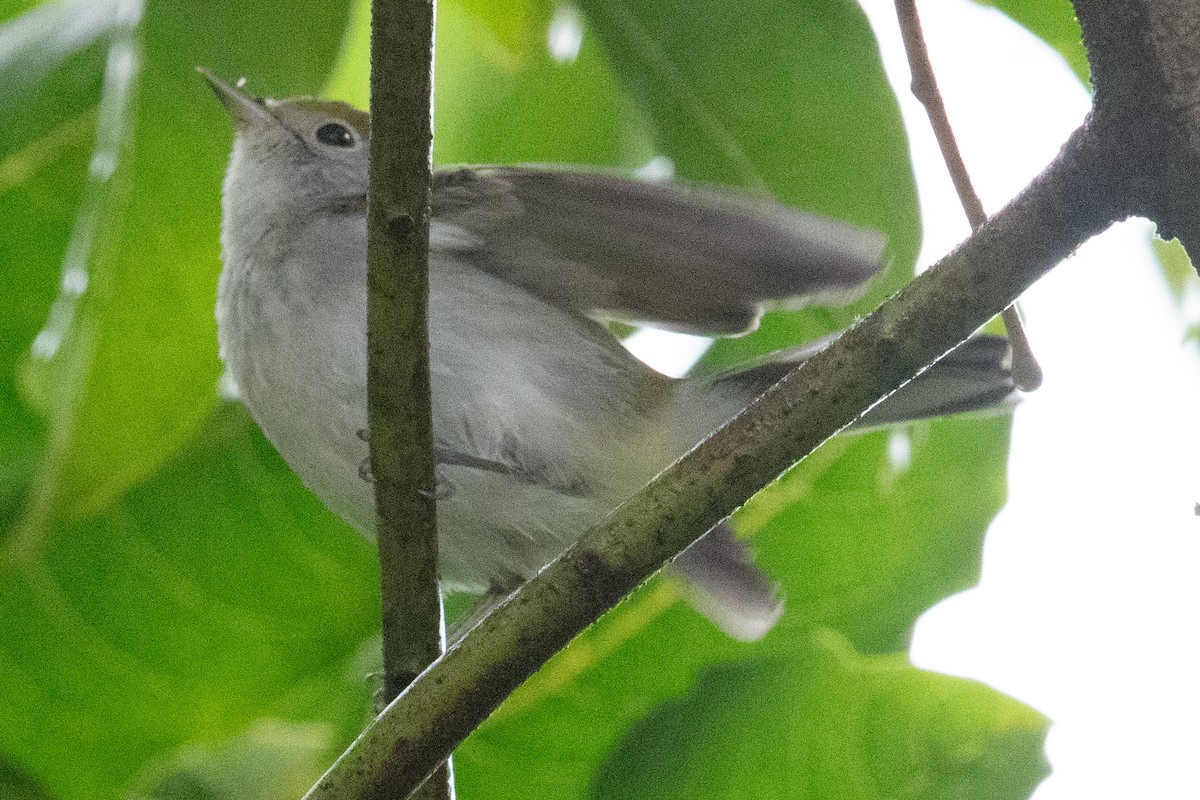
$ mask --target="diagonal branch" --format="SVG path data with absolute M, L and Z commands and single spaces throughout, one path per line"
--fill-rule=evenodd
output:
M 1056 161 L 1020 196 L 934 269 L 926 272 L 827 349 L 796 370 L 623 505 L 511 597 L 417 679 L 367 729 L 310 793 L 307 800 L 404 797 L 521 683 L 587 625 L 747 499 L 870 407 L 974 332 L 1080 244 L 1126 214 L 1121 202 L 1097 188 L 1096 179 L 1112 156 L 1111 142 L 1102 132 L 1086 126 L 1073 135 Z

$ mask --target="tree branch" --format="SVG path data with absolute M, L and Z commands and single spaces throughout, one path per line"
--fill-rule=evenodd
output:
M 1110 168 L 1110 181 L 1120 182 L 1134 213 L 1154 220 L 1164 238 L 1178 237 L 1200 268 L 1200 178 L 1200 60 L 1200 5 L 1192 0 L 1134 0 L 1116 4 L 1101 0 L 1073 0 L 1087 49 L 1095 92 L 1093 114 L 1124 139 L 1118 162 Z
M 442 611 L 437 579 L 437 541 L 427 313 L 432 124 L 431 83 L 433 36 L 433 6 L 431 0 L 375 0 L 371 7 L 371 152 L 368 216 L 368 383 L 371 473 L 374 477 L 381 581 L 384 700 L 390 701 L 423 669 L 443 652 Z M 448 768 L 444 777 L 428 782 L 422 794 L 430 799 L 453 796 Z
M 581 630 L 748 498 L 904 382 L 966 338 L 1088 238 L 1124 216 L 1124 204 L 1098 189 L 1095 178 L 1113 156 L 1110 140 L 1087 125 L 1074 134 L 1053 164 L 1023 193 L 950 256 L 922 275 L 827 349 L 796 370 L 623 505 L 511 597 L 407 688 L 352 745 L 309 796 L 310 800 L 340 798 L 392 798 L 405 796 L 522 682 Z

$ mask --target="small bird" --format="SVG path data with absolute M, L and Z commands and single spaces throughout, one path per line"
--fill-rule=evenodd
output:
M 497 595 L 519 586 L 632 493 L 824 343 L 709 377 L 667 378 L 635 359 L 603 323 L 617 319 L 693 333 L 736 335 L 753 328 L 764 310 L 855 296 L 879 269 L 885 241 L 879 234 L 730 191 L 568 169 L 489 166 L 435 171 L 430 225 L 429 326 L 433 420 L 438 482 L 439 576 L 444 589 Z M 201 69 L 235 123 L 235 140 L 223 187 L 222 267 L 216 309 L 220 354 L 250 414 L 303 482 L 349 524 L 371 537 L 374 524 L 374 492 L 360 471 L 367 459 L 366 218 L 369 148 L 368 114 L 340 102 L 259 99 Z M 712 530 L 673 562 L 695 607 L 735 639 L 756 640 L 771 628 L 783 610 L 779 593 L 724 524 Z M 872 411 L 863 422 L 874 425 L 996 405 L 1013 392 L 1004 339 L 977 336 Z

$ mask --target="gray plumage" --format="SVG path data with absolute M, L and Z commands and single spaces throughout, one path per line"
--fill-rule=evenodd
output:
M 612 175 L 551 169 L 484 167 L 437 172 L 434 180 L 430 267 L 431 381 L 439 481 L 439 572 L 446 587 L 479 593 L 512 586 L 527 579 L 617 504 L 749 401 L 785 368 L 761 364 L 716 378 L 673 381 L 642 365 L 596 320 L 616 317 L 688 331 L 736 333 L 753 326 L 764 308 L 795 305 L 811 295 L 852 295 L 877 271 L 884 242 L 877 234 L 724 190 L 644 183 Z M 217 309 L 220 352 L 254 419 L 310 489 L 364 534 L 371 535 L 374 518 L 372 487 L 359 477 L 368 449 L 358 432 L 366 427 L 366 186 L 369 144 L 366 115 L 340 103 L 257 100 L 208 76 L 236 122 L 237 134 L 224 188 L 223 261 Z M 693 587 L 694 604 L 731 635 L 750 640 L 766 633 L 782 609 L 777 593 L 724 526 L 681 555 L 677 567 Z M 880 422 L 989 404 L 1012 389 L 996 342 L 984 341 L 960 369 L 949 370 L 935 397 L 914 394 L 906 406 L 885 404 L 874 412 Z
M 470 231 L 473 241 L 455 254 L 559 307 L 693 333 L 738 335 L 754 327 L 765 305 L 795 308 L 818 297 L 849 299 L 876 273 L 885 242 L 882 236 L 842 223 L 726 191 L 677 183 L 650 183 L 605 173 L 570 171 L 561 168 L 477 167 L 438 171 L 433 179 L 433 217 Z M 805 247 L 804 258 L 796 258 L 800 243 Z

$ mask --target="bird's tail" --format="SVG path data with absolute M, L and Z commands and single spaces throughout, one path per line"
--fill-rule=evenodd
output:
M 914 420 L 988 409 L 1004 409 L 1015 397 L 1010 365 L 1011 355 L 1006 338 L 989 335 L 979 335 L 969 339 L 924 372 L 869 411 L 851 429 L 863 429 Z M 834 339 L 830 338 L 803 347 L 772 354 L 746 365 L 739 365 L 718 374 L 687 379 L 687 391 L 708 396 L 695 399 L 707 407 L 722 406 L 719 412 L 729 418 L 794 368 L 829 345 Z
M 740 641 L 753 641 L 761 638 L 773 627 L 783 610 L 782 598 L 776 587 L 752 561 L 744 543 L 738 540 L 727 522 L 723 522 L 678 556 L 671 566 L 685 581 L 687 597 L 693 606 L 729 636 Z
M 783 604 L 777 588 L 753 563 L 743 542 L 738 541 L 727 523 L 721 523 L 673 561 L 673 567 L 686 581 L 689 600 L 697 609 L 733 638 L 749 641 L 759 639 L 771 629 L 782 612 Z M 855 422 L 853 429 L 863 429 L 906 421 L 1004 406 L 1014 395 L 1007 341 L 999 337 L 983 335 L 968 340 Z M 690 408 L 697 411 L 696 417 L 711 415 L 700 423 L 714 428 L 791 370 L 830 342 L 826 340 L 809 347 L 779 354 L 773 358 L 707 378 L 695 378 L 683 382 Z

